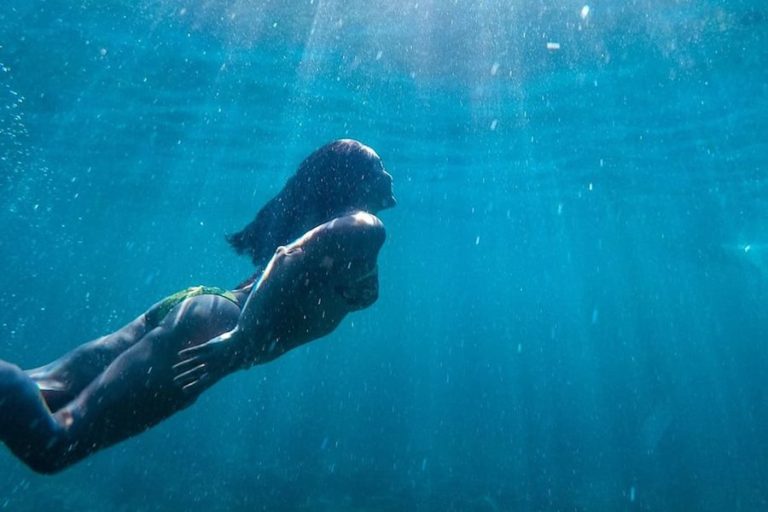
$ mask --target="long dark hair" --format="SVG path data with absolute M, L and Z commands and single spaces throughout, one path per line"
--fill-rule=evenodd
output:
M 374 212 L 392 204 L 382 203 L 382 199 L 373 200 L 370 182 L 385 174 L 380 159 L 373 150 L 357 141 L 349 139 L 343 139 L 326 144 L 308 156 L 301 164 L 294 175 L 290 177 L 283 189 L 260 209 L 253 220 L 242 230 L 227 237 L 228 242 L 238 254 L 249 254 L 255 266 L 263 266 L 279 246 L 290 242 L 310 229 L 335 217 L 356 209 Z

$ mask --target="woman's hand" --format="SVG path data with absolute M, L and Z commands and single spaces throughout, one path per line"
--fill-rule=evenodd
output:
M 174 374 L 174 383 L 187 393 L 199 393 L 206 387 L 231 371 L 230 367 L 234 356 L 235 344 L 232 339 L 232 332 L 227 332 L 202 344 L 185 349 L 178 352 L 179 362 L 173 366 Z

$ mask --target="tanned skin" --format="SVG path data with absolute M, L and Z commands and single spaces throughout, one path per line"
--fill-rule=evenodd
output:
M 193 403 L 204 390 L 232 372 L 271 360 L 296 347 L 332 332 L 348 313 L 372 305 L 378 297 L 377 255 L 385 239 L 384 227 L 375 216 L 360 212 L 343 216 L 312 229 L 294 243 L 278 248 L 258 283 L 234 291 L 236 302 L 217 295 L 201 295 L 186 299 L 169 312 L 156 328 L 148 329 L 143 315 L 116 333 L 94 341 L 65 356 L 47 372 L 44 368 L 29 372 L 0 360 L 0 438 L 15 455 L 37 472 L 56 473 L 95 452 L 143 431 Z

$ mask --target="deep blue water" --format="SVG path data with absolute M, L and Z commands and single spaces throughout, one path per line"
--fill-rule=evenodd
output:
M 194 406 L 153 429 L 53 477 L 35 476 L 4 449 L 0 452 L 0 509 L 19 511 L 253 511 L 768 511 L 768 142 L 768 12 L 761 1 L 594 1 L 506 1 L 282 2 L 5 0 L 0 15 L 0 358 L 31 368 L 122 325 L 159 298 L 192 284 L 234 285 L 251 271 L 250 263 L 229 251 L 223 236 L 242 227 L 313 149 L 336 137 L 354 137 L 376 148 L 395 179 L 398 208 L 381 213 L 389 235 L 380 259 L 381 297 L 371 309 L 350 316 L 333 335 L 219 383 Z

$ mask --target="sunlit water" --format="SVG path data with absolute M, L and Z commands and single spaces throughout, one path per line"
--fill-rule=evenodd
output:
M 34 475 L 6 452 L 0 452 L 0 508 L 16 511 L 304 510 L 323 511 L 590 511 L 643 510 L 758 511 L 768 509 L 768 353 L 768 177 L 768 13 L 759 1 L 504 2 L 492 1 L 361 2 L 151 1 L 6 0 L 0 14 L 0 358 L 28 367 L 45 363 L 78 344 L 116 328 L 170 292 L 197 283 L 233 286 L 252 269 L 228 250 L 223 235 L 241 228 L 311 150 L 336 137 L 355 137 L 375 147 L 394 176 L 399 206 L 382 214 L 389 235 L 380 264 L 382 291 L 376 306 L 352 316 L 330 337 L 218 384 L 193 407 L 149 431 L 51 478 Z

